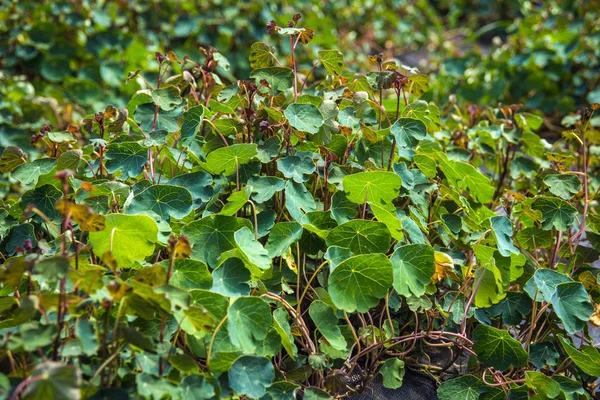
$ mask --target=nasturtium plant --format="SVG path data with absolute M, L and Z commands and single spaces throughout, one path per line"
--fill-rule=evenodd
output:
M 66 18 L 78 27 L 104 27 L 85 42 L 90 58 L 107 60 L 74 76 L 79 64 L 64 62 L 79 44 L 51 46 L 54 17 L 35 29 L 9 34 L 20 60 L 40 56 L 38 73 L 47 82 L 65 81 L 71 96 L 92 96 L 94 70 L 106 86 L 127 95 L 130 101 L 109 97 L 89 101 L 95 112 L 65 124 L 58 113 L 29 140 L 6 135 L 4 127 L 35 111 L 32 104 L 4 113 L 32 90 L 25 80 L 0 103 L 0 221 L 0 352 L 4 367 L 0 372 L 1 398 L 296 399 L 360 398 L 377 383 L 389 391 L 415 390 L 415 375 L 429 382 L 440 399 L 561 398 L 596 398 L 600 366 L 594 325 L 600 325 L 600 207 L 600 148 L 597 91 L 588 87 L 594 70 L 581 67 L 582 59 L 598 56 L 592 37 L 580 40 L 578 31 L 595 23 L 594 12 L 575 30 L 557 15 L 542 25 L 537 14 L 528 14 L 544 35 L 492 53 L 500 64 L 477 84 L 480 68 L 450 57 L 435 76 L 379 55 L 356 57 L 328 42 L 297 13 L 284 27 L 269 21 L 264 38 L 246 48 L 249 60 L 230 59 L 211 46 L 184 56 L 168 49 L 152 53 L 149 64 L 138 60 L 119 64 L 112 53 L 125 50 L 124 61 L 151 44 L 108 29 L 121 8 L 99 5 L 84 23 L 73 13 Z M 549 104 L 536 93 L 552 93 L 559 81 L 583 108 L 557 122 Z M 175 13 L 177 38 L 196 36 L 193 18 Z M 506 83 L 516 65 L 524 65 L 529 79 Z M 440 100 L 439 93 L 464 72 L 454 95 Z M 151 9 L 134 1 L 140 19 Z M 63 16 L 63 3 L 46 7 Z M 186 14 L 198 11 L 184 1 Z M 528 90 L 525 106 L 516 103 Z M 559 67 L 572 56 L 574 65 Z M 324 28 L 313 15 L 308 21 Z M 587 92 L 586 106 L 578 99 Z

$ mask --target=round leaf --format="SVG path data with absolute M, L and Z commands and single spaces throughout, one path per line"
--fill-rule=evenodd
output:
M 333 246 L 344 247 L 349 249 L 355 254 L 385 253 L 389 250 L 391 237 L 390 233 L 385 224 L 380 222 L 364 220 L 352 220 L 336 227 L 330 231 L 326 242 L 328 247 Z
M 107 214 L 105 221 L 105 229 L 102 231 L 89 233 L 89 242 L 92 244 L 94 252 L 101 258 L 106 252 L 111 252 L 118 266 L 122 268 L 127 268 L 132 266 L 135 261 L 142 261 L 147 257 L 153 254 L 157 240 L 158 228 L 155 221 L 151 217 L 143 215 Z
M 275 373 L 273 365 L 268 358 L 252 356 L 244 356 L 237 359 L 233 364 L 228 372 L 229 383 L 232 388 L 237 394 L 247 396 L 254 399 L 262 398 L 265 394 L 267 388 L 270 387 L 275 377 Z
M 352 257 L 340 263 L 330 275 L 329 286 L 329 291 L 332 299 L 337 308 L 350 312 L 366 312 L 377 304 L 379 300 L 385 297 L 393 279 L 392 269 L 392 265 L 389 259 L 382 254 L 372 254 Z
M 259 346 L 266 337 L 271 324 L 271 313 L 269 305 L 265 301 L 258 297 L 239 297 L 230 306 L 227 312 L 228 319 L 227 324 L 228 330 L 232 344 L 237 347 L 246 352 L 252 352 Z
M 134 196 L 128 212 L 134 214 L 143 213 L 146 211 L 151 211 L 157 214 L 163 219 L 167 220 L 171 217 L 180 219 L 188 215 L 192 209 L 192 197 L 190 191 L 183 187 L 163 184 L 150 186 L 141 192 Z
M 394 289 L 400 294 L 406 296 L 414 295 L 418 297 L 424 295 L 427 285 L 431 283 L 431 278 L 436 271 L 435 264 L 434 251 L 431 246 L 423 244 L 414 244 L 400 247 L 395 251 L 391 258 L 391 262 L 393 266 L 393 273 L 394 277 L 393 282 Z
M 298 130 L 315 134 L 324 123 L 324 117 L 316 106 L 312 104 L 301 104 L 293 103 L 288 106 L 285 111 L 284 114 L 292 127 Z

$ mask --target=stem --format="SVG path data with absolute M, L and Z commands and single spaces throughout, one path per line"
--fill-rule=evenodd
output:
M 296 44 L 293 39 L 293 36 L 290 36 L 291 55 L 292 61 L 292 65 L 294 76 L 294 86 L 293 84 L 294 95 L 293 102 L 296 103 L 297 98 L 298 94 L 297 83 L 297 69 L 295 57 L 295 50 Z
M 206 354 L 207 354 L 207 360 L 206 358 L 207 367 L 210 371 L 210 363 L 213 344 L 215 339 L 216 335 L 220 329 L 227 319 L 228 317 L 226 314 L 225 316 L 219 323 L 216 327 L 214 331 L 208 346 Z
M 22 381 L 21 382 L 15 389 L 10 399 L 15 400 L 19 399 L 21 394 L 27 386 L 31 384 L 44 378 L 44 375 L 38 375 L 36 376 L 27 378 Z
M 351 331 L 355 341 L 357 348 L 357 355 L 361 353 L 361 349 L 360 340 L 359 340 L 355 330 L 350 321 L 345 310 L 343 311 L 344 317 Z M 353 370 L 355 365 L 358 358 L 357 358 L 351 366 L 350 372 Z
M 493 197 L 494 200 L 497 199 L 501 192 L 502 187 L 505 179 L 508 172 L 508 163 L 511 157 L 510 158 L 511 143 L 508 143 L 507 148 L 506 154 L 503 157 L 502 171 L 498 181 L 497 187 Z
M 297 313 L 300 314 L 301 310 L 301 303 L 307 292 L 312 282 L 317 275 L 320 270 L 329 262 L 325 261 L 318 267 L 317 268 L 309 280 L 298 301 L 297 309 Z
M 559 250 L 562 237 L 562 231 L 557 231 L 555 249 L 553 253 L 552 258 L 550 264 L 550 268 L 553 269 L 555 268 L 556 260 L 557 262 Z
M 485 273 L 482 273 L 478 280 L 476 282 L 470 297 L 465 307 L 465 310 L 463 316 L 463 320 L 461 326 L 461 331 L 463 335 L 465 334 L 468 311 L 473 301 L 479 287 L 482 282 L 485 275 Z

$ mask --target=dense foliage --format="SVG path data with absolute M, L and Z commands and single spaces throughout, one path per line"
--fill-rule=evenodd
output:
M 243 6 L 226 6 L 244 23 L 218 24 L 217 38 L 231 55 L 208 46 L 193 52 L 203 33 L 184 17 L 207 11 L 166 1 L 161 14 L 141 0 L 125 11 L 108 1 L 103 13 L 87 4 L 51 2 L 37 8 L 26 2 L 12 2 L 1 11 L 44 21 L 26 29 L 17 16 L 6 26 L 0 121 L 0 172 L 4 174 L 0 211 L 1 355 L 0 396 L 31 399 L 132 398 L 216 399 L 220 398 L 303 399 L 341 398 L 361 391 L 379 374 L 387 388 L 401 387 L 405 369 L 419 370 L 438 380 L 440 399 L 560 398 L 571 399 L 595 397 L 600 361 L 592 330 L 600 321 L 599 245 L 600 138 L 597 97 L 598 11 L 569 5 L 539 10 L 528 2 L 521 7 L 527 22 L 516 24 L 487 61 L 477 60 L 477 48 L 467 55 L 431 55 L 437 72 L 430 76 L 382 55 L 364 56 L 330 45 L 336 35 L 321 37 L 319 16 L 295 14 L 291 22 L 249 23 Z M 246 44 L 233 28 L 259 32 L 264 41 Z M 447 361 L 441 366 L 432 360 L 432 349 L 442 349 Z M 158 25 L 151 37 L 155 50 L 137 33 Z M 61 28 L 78 39 L 54 43 Z M 423 44 L 427 39 L 416 34 L 404 40 Z M 418 1 L 415 10 L 431 11 Z M 86 36 L 91 20 L 97 30 Z

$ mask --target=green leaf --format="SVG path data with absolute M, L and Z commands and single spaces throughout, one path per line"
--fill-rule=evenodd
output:
M 534 251 L 536 249 L 549 247 L 552 243 L 552 231 L 545 231 L 536 227 L 532 227 L 519 230 L 516 235 L 516 239 L 519 245 L 525 249 L 530 251 Z
M 472 375 L 464 375 L 457 378 L 451 379 L 446 381 L 441 384 L 437 392 L 438 398 L 440 400 L 479 400 L 480 394 L 484 386 L 483 382 L 478 378 Z
M 345 339 L 342 335 L 341 331 L 337 324 L 338 320 L 332 308 L 321 300 L 316 300 L 311 302 L 309 310 L 309 314 L 319 332 L 323 335 L 328 342 L 330 346 L 337 350 L 347 350 L 347 343 Z
M 566 377 L 567 376 L 561 375 L 556 374 L 551 378 L 560 385 L 561 390 L 565 395 L 566 399 L 575 399 L 582 396 L 576 396 L 575 394 L 583 395 L 586 394 L 585 390 L 582 386 L 580 382 Z
M 324 117 L 316 106 L 312 104 L 305 104 L 291 103 L 286 109 L 284 113 L 285 116 L 292 127 L 298 130 L 315 134 L 324 123 Z
M 262 203 L 266 202 L 272 198 L 275 194 L 275 193 L 285 189 L 286 181 L 282 179 L 276 177 L 266 176 L 252 176 L 248 181 L 248 185 L 252 187 L 252 193 L 253 191 L 252 199 L 257 203 Z
M 295 400 L 297 399 L 296 395 L 301 386 L 288 381 L 280 381 L 274 383 L 267 389 L 267 393 L 271 398 L 273 400 Z
M 374 90 L 391 89 L 396 79 L 395 71 L 374 71 L 366 74 L 367 81 L 370 87 Z
M 199 106 L 192 107 L 183 113 L 183 122 L 181 128 L 181 139 L 185 145 L 190 143 L 196 136 L 199 131 L 202 124 L 203 118 L 205 111 L 205 107 L 201 105 L 197 105 Z
M 154 124 L 156 107 L 154 103 L 146 103 L 138 106 L 134 114 L 134 118 L 139 124 L 144 132 L 149 132 L 155 130 L 166 130 L 170 133 L 179 130 L 179 119 L 182 114 L 182 105 L 169 110 L 165 110 L 159 107 L 156 116 L 156 127 Z
M 351 220 L 356 217 L 357 213 L 357 209 L 356 204 L 348 200 L 346 194 L 342 191 L 337 191 L 332 197 L 330 210 L 331 212 L 331 216 L 335 219 L 338 224 L 342 224 Z
M 46 215 L 49 219 L 53 220 L 58 215 L 58 211 L 54 208 L 56 203 L 64 194 L 54 186 L 50 184 L 46 184 L 23 193 L 22 197 L 19 199 L 19 203 L 25 208 L 29 206 L 34 206 Z M 41 217 L 36 215 L 35 218 L 36 221 L 42 221 Z
M 301 222 L 303 218 L 304 213 L 314 211 L 318 208 L 313 197 L 303 184 L 297 183 L 291 180 L 288 180 L 285 192 L 285 206 L 294 220 Z
M 350 312 L 366 312 L 372 307 L 376 306 L 381 298 L 385 297 L 393 279 L 392 265 L 389 259 L 382 254 L 371 254 L 352 257 L 339 264 L 331 274 L 329 280 L 329 291 L 333 302 L 337 308 Z
M 519 367 L 527 362 L 528 356 L 527 352 L 523 349 L 522 344 L 511 336 L 509 332 L 484 325 L 478 325 L 473 334 L 473 339 L 475 343 L 473 349 L 478 354 L 478 359 L 488 367 L 493 367 L 498 370 L 505 371 L 512 367 Z
M 320 50 L 318 53 L 319 59 L 329 74 L 337 76 L 341 76 L 343 71 L 344 65 L 344 54 L 337 50 Z
M 534 131 L 540 128 L 543 122 L 543 117 L 530 113 L 522 112 L 515 114 L 515 120 L 518 127 L 526 131 Z
M 482 308 L 489 307 L 499 302 L 505 297 L 504 288 L 505 284 L 504 279 L 507 275 L 500 268 L 496 260 L 492 257 L 491 259 L 482 263 L 479 268 L 476 269 L 474 279 L 475 282 L 481 282 L 475 296 L 474 303 L 477 307 Z
M 40 74 L 46 79 L 51 82 L 61 82 L 70 75 L 71 71 L 69 65 L 69 58 L 62 56 L 49 56 L 41 63 L 40 70 Z
M 223 295 L 206 290 L 200 289 L 193 289 L 189 291 L 192 302 L 192 306 L 196 306 L 206 310 L 212 315 L 217 323 L 225 317 L 229 303 L 228 299 Z
M 275 54 L 276 50 L 275 47 L 267 43 L 261 42 L 256 42 L 251 45 L 249 57 L 250 67 L 254 69 L 259 68 L 264 68 L 272 66 L 276 60 Z
M 300 239 L 303 230 L 301 225 L 296 222 L 280 222 L 273 227 L 270 231 L 268 241 L 265 247 L 268 253 L 270 258 L 278 257 L 283 255 L 291 245 Z
M 562 346 L 570 359 L 585 373 L 594 377 L 600 377 L 600 352 L 594 346 L 588 345 L 583 345 L 579 351 L 566 339 L 562 335 L 558 335 Z
M 141 373 L 136 375 L 135 379 L 137 386 L 137 393 L 145 398 L 150 399 L 173 398 L 179 398 L 180 392 L 180 387 L 168 380 L 165 380 L 157 376 L 146 373 Z
M 573 174 L 549 174 L 544 179 L 544 183 L 548 186 L 551 193 L 564 199 L 570 199 L 581 190 L 581 182 L 578 176 Z
M 489 308 L 488 311 L 492 317 L 496 317 L 502 314 L 502 319 L 505 324 L 511 326 L 515 326 L 520 325 L 524 317 L 530 313 L 532 309 L 532 304 L 531 300 L 527 294 L 523 292 L 508 292 L 506 296 L 503 300 Z
M 172 285 L 182 289 L 210 289 L 213 285 L 213 277 L 204 262 L 192 259 L 175 259 L 173 266 L 173 272 L 169 283 Z M 168 265 L 165 261 L 165 266 L 168 267 Z
M 22 394 L 22 399 L 35 400 L 49 400 L 53 399 L 76 400 L 80 399 L 80 393 L 81 377 L 75 367 L 56 362 L 46 361 L 36 366 L 31 372 L 29 376 L 32 380 L 25 388 Z
M 530 354 L 529 356 L 532 362 L 538 369 L 542 369 L 547 366 L 557 367 L 557 366 L 561 356 L 560 355 L 552 342 L 540 342 L 531 344 L 530 349 Z M 575 360 L 573 356 L 567 351 L 568 356 L 574 360 Z M 600 374 L 600 368 L 599 371 Z
M 196 375 L 189 375 L 183 379 L 180 386 L 181 390 L 182 399 L 185 400 L 210 399 L 215 396 L 215 392 L 214 388 L 207 380 L 204 376 Z
M 355 254 L 385 253 L 389 250 L 391 237 L 386 225 L 380 222 L 364 220 L 351 220 L 331 230 L 328 235 L 326 242 L 327 246 L 335 246 L 348 248 Z
M 10 230 L 5 241 L 6 252 L 7 251 L 9 255 L 14 255 L 19 247 L 23 248 L 22 247 L 28 238 L 31 242 L 33 247 L 35 247 L 37 243 L 34 230 L 34 226 L 28 222 L 23 224 L 13 225 Z
M 409 118 L 400 118 L 390 127 L 390 131 L 395 136 L 398 147 L 407 147 L 411 148 L 417 145 L 419 141 L 425 138 L 427 134 L 427 128 L 423 122 L 417 119 Z
M 399 196 L 399 192 L 402 182 L 401 178 L 393 172 L 377 172 L 371 171 L 369 172 L 362 172 L 351 175 L 346 175 L 343 180 L 344 190 L 349 200 L 357 204 L 362 204 L 365 202 L 372 203 L 383 206 L 389 204 Z
M 546 399 L 551 399 L 555 398 L 561 394 L 560 385 L 551 378 L 540 372 L 534 371 L 526 371 L 525 376 L 526 386 L 531 389 L 535 391 L 539 398 Z
M 525 285 L 524 289 L 532 299 L 534 299 L 539 302 L 550 302 L 558 285 L 562 283 L 573 282 L 570 278 L 559 272 L 548 269 L 538 269 Z
M 267 251 L 257 239 L 256 241 L 253 231 L 247 227 L 243 227 L 234 233 L 234 239 L 237 247 L 240 251 L 241 259 L 254 277 L 259 277 L 264 274 L 265 271 L 270 269 L 271 265 L 271 260 Z
M 245 204 L 249 201 L 253 188 L 249 186 L 245 186 L 240 190 L 232 193 L 228 198 L 224 206 L 218 214 L 229 216 L 234 216 L 239 210 L 243 208 Z
M 26 162 L 27 156 L 19 147 L 13 146 L 7 146 L 3 151 L 0 160 L 0 172 L 3 173 L 12 172 L 18 167 Z
M 227 323 L 228 330 L 232 344 L 238 348 L 246 352 L 251 352 L 261 345 L 263 340 L 267 337 L 267 333 L 271 325 L 271 313 L 269 305 L 265 301 L 258 297 L 238 297 L 229 307 L 227 313 L 228 318 Z
M 236 144 L 228 147 L 222 147 L 209 153 L 206 159 L 207 166 L 212 174 L 222 174 L 226 176 L 233 175 L 236 171 L 236 167 L 246 164 L 256 156 L 257 156 L 257 144 Z
M 135 261 L 142 261 L 147 257 L 153 254 L 157 240 L 158 230 L 156 223 L 150 216 L 143 215 L 107 214 L 105 221 L 105 229 L 102 231 L 89 233 L 89 241 L 93 248 L 94 252 L 98 257 L 102 257 L 106 252 L 112 252 L 112 255 L 120 268 L 128 268 L 132 266 Z
M 582 330 L 586 324 L 594 310 L 593 305 L 589 299 L 589 296 L 582 283 L 578 282 L 565 282 L 557 285 L 551 300 L 554 310 L 562 322 L 565 330 L 570 334 L 574 334 Z
M 48 158 L 43 158 L 22 164 L 15 168 L 11 175 L 12 178 L 24 184 L 36 184 L 40 176 L 50 173 L 56 165 L 56 159 Z
M 248 356 L 244 356 L 237 359 L 233 364 L 228 372 L 229 383 L 231 387 L 237 394 L 247 396 L 256 399 L 261 398 L 265 395 L 266 389 L 270 387 L 275 377 L 275 373 L 274 368 L 270 360 L 264 357 Z
M 89 321 L 83 319 L 79 319 L 75 325 L 75 333 L 80 342 L 82 349 L 83 354 L 90 356 L 95 355 L 99 348 L 99 344 L 94 327 Z
M 69 269 L 69 262 L 68 258 L 61 256 L 53 256 L 49 257 L 45 257 L 38 260 L 34 265 L 32 272 L 34 274 L 44 278 L 45 280 L 52 281 L 57 281 L 62 278 L 66 276 Z
M 306 388 L 304 391 L 304 395 L 303 400 L 331 400 L 334 399 L 325 392 L 319 389 L 315 388 Z
M 568 230 L 573 223 L 578 213 L 576 208 L 570 204 L 558 198 L 542 196 L 535 199 L 532 205 L 532 208 L 541 212 L 542 218 L 542 229 L 549 230 L 553 227 L 560 231 Z
M 179 371 L 187 375 L 191 375 L 192 374 L 197 375 L 199 372 L 199 367 L 196 363 L 192 357 L 186 354 L 173 354 L 169 359 L 169 363 L 175 368 Z
M 294 79 L 294 73 L 291 68 L 279 67 L 269 67 L 267 68 L 261 68 L 251 71 L 250 77 L 255 79 L 257 86 L 261 87 L 260 81 L 265 79 L 273 91 L 284 91 L 289 89 L 292 87 Z
M 280 337 L 282 346 L 283 346 L 292 359 L 296 359 L 297 354 L 297 350 L 288 320 L 288 314 L 283 308 L 279 308 L 273 312 L 273 328 L 276 330 Z
M 212 186 L 213 180 L 211 175 L 203 171 L 198 171 L 192 173 L 179 175 L 166 183 L 166 184 L 184 187 L 189 190 L 194 201 L 194 207 L 199 207 L 202 202 L 208 202 L 212 197 L 214 193 Z
M 388 206 L 390 205 L 382 206 L 377 204 L 371 203 L 370 207 L 376 219 L 384 223 L 387 227 L 392 237 L 399 241 L 403 241 L 404 237 L 403 231 L 405 230 L 404 224 L 405 224 L 413 220 L 407 219 L 400 220 L 397 215 L 394 205 Z M 420 234 L 419 228 L 418 228 L 415 223 L 415 227 Z
M 242 260 L 235 258 L 228 258 L 216 268 L 212 271 L 212 279 L 213 285 L 211 291 L 230 297 L 245 296 L 250 293 L 250 288 L 249 283 L 251 279 L 251 275 L 249 271 L 245 266 Z
M 318 211 L 313 211 L 315 212 L 310 212 L 303 216 L 301 223 L 305 230 L 313 233 L 322 239 L 326 239 L 332 229 L 336 227 L 336 223 L 331 217 L 330 212 Z
M 421 97 L 424 93 L 428 91 L 430 86 L 430 79 L 428 75 L 416 74 L 418 75 L 413 75 L 407 76 L 410 82 L 408 86 L 410 90 L 411 94 L 417 97 Z
M 122 173 L 125 179 L 132 177 L 136 177 L 140 175 L 144 166 L 147 161 L 147 148 L 135 142 L 125 142 L 121 143 L 110 143 L 107 147 L 105 155 L 106 161 L 106 168 L 108 172 L 112 174 L 118 171 Z
M 498 246 L 498 250 L 502 256 L 509 257 L 511 253 L 520 254 L 519 250 L 515 247 L 512 241 L 513 228 L 511 221 L 507 217 L 503 216 L 498 216 L 490 218 L 492 230 L 495 234 L 496 240 Z
M 279 171 L 281 171 L 285 178 L 292 179 L 298 183 L 302 183 L 308 181 L 316 169 L 316 167 L 313 161 L 310 157 L 290 156 L 285 157 L 277 160 L 277 167 Z
M 155 104 L 159 106 L 162 110 L 169 111 L 174 109 L 177 105 L 181 104 L 183 100 L 178 86 L 168 85 L 152 91 L 152 98 Z
M 183 187 L 164 184 L 150 186 L 133 197 L 127 213 L 136 214 L 140 214 L 146 211 L 151 211 L 159 215 L 162 219 L 169 220 L 169 217 L 181 219 L 188 215 L 192 210 L 192 197 L 190 191 Z
M 467 190 L 479 203 L 489 203 L 493 198 L 495 189 L 491 184 L 489 178 L 484 175 L 472 165 L 464 162 L 455 161 L 448 159 L 446 155 L 441 153 L 436 153 L 440 169 L 449 181 L 451 187 L 461 190 Z
M 143 140 L 143 145 L 147 147 L 158 146 L 166 144 L 167 138 L 169 136 L 169 132 L 165 130 L 157 130 L 155 131 L 149 132 L 146 134 L 147 138 Z
M 83 151 L 79 149 L 70 150 L 65 152 L 61 154 L 57 161 L 57 170 L 77 170 L 80 162 L 83 157 Z
M 431 283 L 431 278 L 436 271 L 434 255 L 434 251 L 431 246 L 423 244 L 414 244 L 400 247 L 395 251 L 391 258 L 391 262 L 393 267 L 393 285 L 395 290 L 400 294 L 406 296 L 414 295 L 418 297 L 424 294 L 427 286 Z
M 437 164 L 435 160 L 428 155 L 422 154 L 415 154 L 413 157 L 414 162 L 419 170 L 428 178 L 435 178 L 437 174 Z
M 403 383 L 403 379 L 405 371 L 404 367 L 405 367 L 404 361 L 400 359 L 395 357 L 386 360 L 383 364 L 379 372 L 383 378 L 383 387 L 391 389 L 397 389 L 401 387 Z
M 202 261 L 213 267 L 218 265 L 218 260 L 221 254 L 236 247 L 234 236 L 234 232 L 245 226 L 252 229 L 251 223 L 247 220 L 228 216 L 216 215 L 210 215 L 199 220 L 191 222 L 182 228 L 181 233 L 188 236 L 193 246 L 192 258 L 193 257 Z

